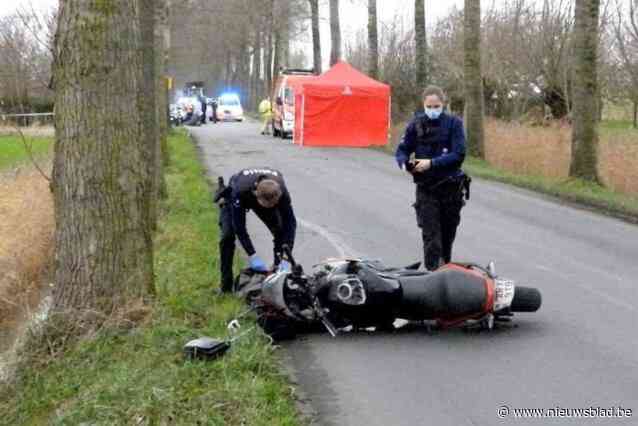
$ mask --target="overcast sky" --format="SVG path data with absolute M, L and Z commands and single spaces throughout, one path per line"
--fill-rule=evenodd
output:
M 58 0 L 0 0 L 0 16 L 8 15 L 19 9 L 25 8 L 29 9 L 31 4 L 38 10 L 46 10 L 54 7 L 58 5 Z

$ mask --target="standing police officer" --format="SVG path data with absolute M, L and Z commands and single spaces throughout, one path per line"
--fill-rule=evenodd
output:
M 219 222 L 221 232 L 220 239 L 220 261 L 222 281 L 221 292 L 231 292 L 233 288 L 233 261 L 235 246 L 235 238 L 238 238 L 242 246 L 249 257 L 249 266 L 255 271 L 267 271 L 267 267 L 264 261 L 258 256 L 246 229 L 246 214 L 248 210 L 253 210 L 263 223 L 267 226 L 274 238 L 274 264 L 287 271 L 290 267 L 288 262 L 282 260 L 283 245 L 288 245 L 292 250 L 296 233 L 296 219 L 292 208 L 291 199 L 281 172 L 273 169 L 264 167 L 241 170 L 231 177 L 221 207 Z
M 201 119 L 201 124 L 205 124 L 206 122 L 207 103 L 207 99 L 202 92 L 199 97 L 199 100 L 201 104 L 201 110 L 202 114 Z
M 211 105 L 212 111 L 212 115 L 211 120 L 214 124 L 217 123 L 218 119 L 217 118 L 217 108 L 218 106 L 217 99 L 213 97 Z
M 440 87 L 428 86 L 423 93 L 424 113 L 418 113 L 408 126 L 396 151 L 395 157 L 399 167 L 411 173 L 416 187 L 416 200 L 415 204 L 417 223 L 422 231 L 425 268 L 432 271 L 451 260 L 452 247 L 460 220 L 460 211 L 464 204 L 463 193 L 469 198 L 469 178 L 460 169 L 465 157 L 465 139 L 462 120 L 443 111 L 445 96 Z

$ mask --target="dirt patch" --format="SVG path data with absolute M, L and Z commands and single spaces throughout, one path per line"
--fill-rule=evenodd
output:
M 42 279 L 50 263 L 53 243 L 54 217 L 52 195 L 49 189 L 49 184 L 37 171 L 30 169 L 18 169 L 0 175 L 0 329 L 4 335 L 0 334 L 0 350 L 5 349 L 11 343 L 12 331 L 16 329 L 20 321 L 36 309 L 41 297 Z

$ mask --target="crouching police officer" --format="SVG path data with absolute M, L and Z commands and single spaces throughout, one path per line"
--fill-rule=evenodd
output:
M 469 187 L 470 179 L 460 169 L 465 157 L 465 139 L 462 120 L 443 111 L 445 96 L 442 90 L 435 86 L 428 86 L 423 93 L 424 113 L 418 113 L 408 125 L 395 154 L 399 167 L 411 173 L 416 187 L 416 200 L 415 204 L 417 223 L 422 232 L 425 267 L 429 270 L 436 270 L 441 264 L 450 262 L 453 244 L 460 221 L 460 212 L 465 202 L 463 197 L 469 198 Z
M 289 263 L 282 260 L 282 250 L 284 245 L 293 248 L 296 232 L 296 220 L 291 203 L 291 199 L 281 172 L 268 168 L 253 168 L 242 170 L 232 176 L 227 187 L 223 187 L 223 179 L 220 178 L 220 189 L 214 200 L 220 200 L 220 213 L 219 224 L 221 233 L 220 240 L 221 292 L 231 292 L 233 288 L 233 260 L 235 248 L 235 238 L 239 239 L 242 246 L 249 257 L 249 266 L 255 271 L 267 271 L 268 268 L 263 260 L 257 255 L 246 228 L 246 212 L 251 209 L 268 228 L 274 238 L 274 264 L 282 269 L 290 269 Z

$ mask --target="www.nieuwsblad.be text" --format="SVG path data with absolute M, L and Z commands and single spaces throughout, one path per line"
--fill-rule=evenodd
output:
M 616 419 L 629 418 L 633 417 L 633 412 L 631 408 L 624 408 L 619 406 L 609 407 L 599 407 L 571 408 L 562 407 L 542 408 L 514 408 L 507 405 L 503 405 L 497 408 L 497 414 L 499 418 L 612 418 Z

